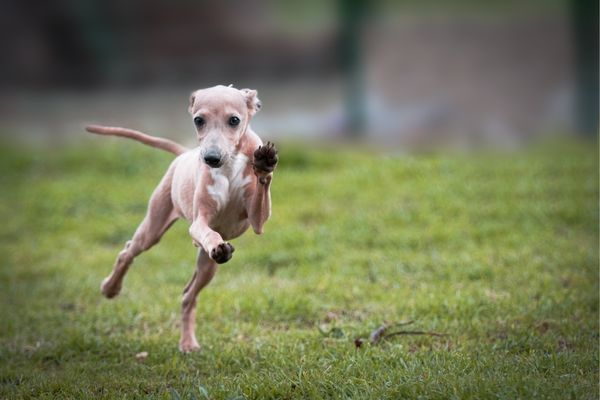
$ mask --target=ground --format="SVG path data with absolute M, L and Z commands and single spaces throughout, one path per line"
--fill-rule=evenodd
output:
M 231 262 L 221 265 L 214 281 L 199 297 L 197 332 L 202 351 L 186 356 L 177 351 L 181 291 L 192 274 L 195 253 L 185 222 L 179 221 L 156 247 L 139 257 L 125 280 L 122 294 L 108 301 L 99 293 L 100 280 L 109 273 L 116 255 L 142 218 L 148 198 L 172 158 L 169 154 L 118 139 L 95 138 L 83 144 L 36 150 L 5 144 L 0 152 L 0 266 L 0 398 L 164 398 L 168 399 L 363 398 L 578 398 L 598 399 L 598 143 L 552 142 L 509 153 L 403 155 L 336 147 L 317 149 L 280 143 L 280 164 L 273 183 L 273 216 L 261 237 L 250 232 L 233 242 L 237 249 Z M 401 335 L 370 345 L 369 333 L 384 323 L 415 322 L 399 329 L 434 331 L 448 336 Z M 366 338 L 360 349 L 354 345 L 356 338 Z

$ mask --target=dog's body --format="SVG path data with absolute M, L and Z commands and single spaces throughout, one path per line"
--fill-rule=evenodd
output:
M 271 144 L 263 145 L 261 140 L 249 127 L 250 118 L 261 108 L 254 90 L 238 90 L 231 87 L 219 86 L 194 92 L 191 97 L 189 111 L 194 119 L 200 146 L 190 150 L 174 142 L 127 129 L 96 126 L 88 126 L 87 130 L 94 133 L 127 137 L 179 155 L 172 163 L 151 197 L 146 216 L 115 262 L 113 271 L 102 283 L 101 290 L 106 297 L 112 298 L 120 292 L 122 281 L 129 267 L 137 255 L 153 246 L 177 219 L 182 218 L 192 223 L 189 230 L 193 242 L 199 249 L 194 275 L 184 290 L 182 305 L 182 328 L 180 348 L 184 353 L 200 348 L 194 334 L 196 297 L 200 290 L 210 282 L 216 271 L 217 264 L 227 262 L 235 249 L 226 241 L 241 236 L 251 225 L 256 233 L 260 234 L 271 212 L 270 187 L 273 171 L 278 161 L 276 148 Z

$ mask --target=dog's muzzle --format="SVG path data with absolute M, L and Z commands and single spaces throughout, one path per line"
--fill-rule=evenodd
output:
M 223 158 L 219 152 L 211 149 L 207 151 L 204 155 L 203 159 L 204 161 L 209 167 L 214 168 L 219 168 L 223 163 Z

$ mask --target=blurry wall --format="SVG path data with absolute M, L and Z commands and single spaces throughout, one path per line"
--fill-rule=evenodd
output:
M 303 30 L 294 32 L 293 19 L 294 7 L 261 0 L 199 1 L 178 1 L 168 2 L 152 0 L 34 2 L 25 0 L 1 2 L 0 10 L 5 39 L 4 48 L 10 62 L 3 63 L 0 84 L 6 88 L 57 88 L 131 87 L 153 85 L 188 85 L 261 78 L 284 79 L 299 75 L 325 77 L 335 69 L 335 58 L 331 20 L 316 26 L 305 25 Z
M 267 137 L 292 136 L 297 138 L 342 137 L 348 132 L 359 130 L 357 135 L 407 147 L 513 145 L 543 134 L 574 131 L 576 119 L 577 55 L 572 4 L 562 0 L 496 1 L 383 1 L 341 0 L 330 2 L 312 0 L 301 2 L 266 0 L 190 1 L 68 1 L 42 2 L 7 0 L 0 4 L 1 48 L 4 60 L 0 65 L 0 134 L 13 137 L 73 136 L 85 122 L 120 124 L 168 135 L 190 137 L 191 127 L 186 111 L 187 96 L 193 89 L 220 84 L 257 88 L 265 107 L 253 125 Z M 597 77 L 582 84 L 591 93 L 593 130 L 597 130 Z M 596 32 L 594 58 L 597 59 L 597 11 L 590 32 Z

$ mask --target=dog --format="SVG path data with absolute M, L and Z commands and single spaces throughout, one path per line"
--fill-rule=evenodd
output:
M 123 279 L 135 257 L 157 244 L 162 236 L 177 219 L 182 218 L 190 223 L 189 233 L 195 246 L 199 248 L 194 274 L 183 290 L 181 335 L 179 345 L 181 351 L 186 353 L 200 349 L 195 334 L 195 312 L 197 295 L 212 279 L 217 269 L 217 265 L 230 261 L 235 248 L 227 241 L 241 236 L 251 225 L 255 233 L 262 234 L 264 225 L 271 215 L 271 203 L 270 188 L 274 171 L 278 163 L 278 151 L 272 143 L 263 144 L 260 138 L 250 127 L 251 118 L 262 108 L 256 90 L 244 89 L 239 90 L 230 86 L 217 86 L 192 92 L 188 110 L 192 118 L 199 144 L 196 148 L 190 149 L 167 139 L 151 136 L 141 132 L 123 128 L 92 125 L 86 127 L 86 131 L 97 134 L 126 137 L 172 153 L 177 156 L 152 194 L 145 217 L 116 260 L 111 274 L 102 281 L 101 293 L 109 299 L 119 294 Z

